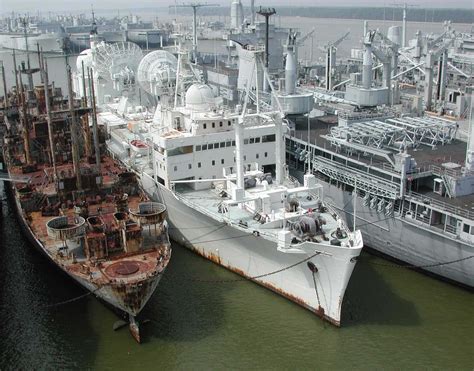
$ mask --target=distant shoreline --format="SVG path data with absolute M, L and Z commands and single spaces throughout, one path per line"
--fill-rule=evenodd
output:
M 277 16 L 335 19 L 352 19 L 386 21 L 402 21 L 402 7 L 396 7 L 342 6 L 327 6 L 323 7 L 317 6 L 274 6 Z M 439 23 L 449 19 L 452 23 L 474 24 L 474 8 L 433 8 L 409 7 L 407 13 L 407 21 L 416 22 L 432 22 Z M 134 13 L 138 13 L 149 12 L 150 14 L 165 13 L 170 15 L 174 15 L 174 9 L 172 5 L 168 7 L 149 7 L 114 9 L 112 8 L 94 9 L 97 15 L 116 15 L 121 12 Z M 204 7 L 199 10 L 199 16 L 230 16 L 230 7 L 226 6 L 220 6 L 218 7 Z M 90 9 L 72 9 L 61 11 L 55 10 L 52 14 L 60 14 L 65 13 L 72 14 L 89 13 Z M 179 16 L 187 16 L 192 15 L 192 11 L 187 8 L 179 8 Z M 244 5 L 244 13 L 246 17 L 250 12 L 250 8 Z M 11 12 L 2 12 L 0 16 L 10 16 Z M 46 15 L 47 10 L 43 10 L 43 15 Z M 256 10 L 260 7 L 256 5 Z
M 297 7 L 275 6 L 276 14 L 280 16 L 302 17 L 309 18 L 344 19 L 353 19 L 387 21 L 402 21 L 403 8 L 397 7 L 321 7 L 311 6 Z M 467 8 L 408 8 L 407 13 L 407 21 L 416 22 L 434 22 L 438 23 L 449 19 L 452 23 L 474 24 L 474 10 Z M 216 8 L 201 8 L 200 16 L 214 15 L 226 15 L 230 14 L 230 9 L 225 7 L 218 7 Z M 244 9 L 245 15 L 251 10 L 246 6 Z

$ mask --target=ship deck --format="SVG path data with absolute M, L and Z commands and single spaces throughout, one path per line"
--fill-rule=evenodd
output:
M 153 228 L 145 227 L 141 230 L 142 244 L 138 251 L 128 253 L 123 251 L 110 252 L 106 257 L 99 259 L 89 259 L 85 256 L 83 242 L 78 243 L 79 239 L 75 240 L 62 241 L 49 237 L 46 224 L 56 216 L 45 216 L 40 210 L 26 213 L 26 221 L 35 239 L 39 241 L 44 252 L 65 271 L 77 277 L 91 282 L 100 286 L 106 284 L 115 283 L 134 284 L 163 271 L 167 266 L 170 256 L 169 243 L 166 231 L 156 234 Z M 109 157 L 103 157 L 101 164 L 102 185 L 100 190 L 83 196 L 82 200 L 88 203 L 89 216 L 100 216 L 105 224 L 105 228 L 110 229 L 114 227 L 114 214 L 116 210 L 116 206 L 112 196 L 108 196 L 102 192 L 113 187 L 123 169 Z M 55 198 L 57 194 L 53 180 L 53 169 L 45 165 L 39 165 L 36 171 L 22 175 L 21 167 L 13 166 L 9 168 L 11 176 L 29 176 L 29 187 L 49 197 Z M 63 202 L 59 214 L 73 220 L 75 216 L 72 202 Z M 128 200 L 128 208 L 137 209 L 139 203 L 146 200 L 145 195 L 129 195 Z M 71 174 L 73 169 L 71 164 L 65 164 L 57 167 L 58 174 Z M 15 183 L 14 187 L 18 190 L 25 186 L 25 183 Z M 81 169 L 86 169 L 93 166 L 82 162 Z
M 458 139 L 454 139 L 451 143 L 437 146 L 434 150 L 430 147 L 422 145 L 415 149 L 409 149 L 408 152 L 414 158 L 417 163 L 417 167 L 422 168 L 427 168 L 431 165 L 440 166 L 444 163 L 451 163 L 460 164 L 464 163 L 467 149 L 467 143 Z M 330 150 L 334 150 L 331 145 L 330 141 L 321 136 L 329 135 L 332 127 L 337 127 L 337 123 L 332 123 L 315 118 L 311 121 L 309 138 L 311 143 L 323 148 Z M 375 162 L 368 157 L 346 154 L 345 156 L 364 163 L 368 165 L 384 167 L 388 168 L 391 167 L 390 163 L 381 159 Z M 308 137 L 307 122 L 303 124 L 298 124 L 295 130 L 295 137 L 302 140 L 307 141 Z M 396 153 L 395 149 L 390 152 Z
M 417 167 L 421 172 L 426 171 L 434 176 L 433 169 L 442 170 L 443 164 L 447 164 L 445 168 L 449 171 L 451 166 L 456 166 L 451 172 L 455 175 L 460 174 L 460 164 L 464 164 L 467 148 L 467 143 L 458 139 L 454 139 L 451 143 L 437 146 L 435 150 L 430 147 L 421 145 L 415 150 L 409 148 L 408 153 L 413 156 L 417 164 Z M 433 192 L 432 188 L 421 186 L 412 190 L 422 196 L 446 205 L 445 209 L 460 208 L 470 213 L 474 212 L 474 194 L 452 198 L 442 196 Z M 309 134 L 310 142 L 329 152 L 336 152 L 336 150 L 324 136 L 329 134 L 331 128 L 337 126 L 337 123 L 330 123 L 314 119 L 310 124 L 310 132 Z M 360 156 L 353 154 L 343 153 L 346 157 L 365 164 L 371 167 L 376 167 L 385 171 L 392 168 L 389 162 L 385 161 L 381 158 L 376 158 L 380 161 L 373 161 L 368 157 Z M 307 122 L 303 124 L 298 124 L 295 130 L 295 137 L 306 142 L 308 137 Z
M 282 228 L 282 224 L 286 221 L 296 221 L 300 216 L 313 212 L 310 210 L 315 209 L 317 200 L 307 200 L 308 192 L 302 192 L 295 197 L 298 201 L 301 208 L 295 212 L 287 212 L 284 208 L 276 210 L 274 214 L 268 216 L 267 221 L 263 223 L 255 219 L 256 213 L 246 208 L 242 208 L 240 204 L 233 203 L 228 197 L 221 197 L 218 190 L 214 189 L 196 190 L 191 189 L 188 185 L 182 184 L 175 185 L 176 193 L 194 208 L 216 219 L 223 219 L 232 224 L 252 231 L 256 231 L 274 241 L 277 241 L 277 234 Z M 324 236 L 330 236 L 336 231 L 339 226 L 337 216 L 331 209 L 327 211 L 319 213 L 327 223 L 322 228 Z M 250 199 L 260 197 L 264 192 L 263 187 L 258 186 L 246 190 L 246 198 Z M 227 200 L 227 202 L 229 212 L 224 214 L 218 212 L 219 205 Z M 276 221 L 282 221 L 273 227 L 266 227 L 264 224 Z M 330 242 L 319 238 L 318 243 L 329 244 Z M 349 239 L 349 236 L 340 240 L 345 241 Z M 348 229 L 343 227 L 347 233 L 351 232 Z M 272 189 L 277 189 L 277 187 L 272 187 Z
M 46 224 L 52 217 L 42 216 L 40 212 L 30 212 L 28 223 L 34 235 L 41 243 L 46 253 L 67 271 L 83 278 L 92 280 L 96 284 L 101 285 L 116 281 L 122 281 L 126 284 L 142 280 L 156 271 L 161 272 L 166 267 L 167 259 L 160 260 L 161 256 L 166 257 L 167 238 L 163 236 L 155 236 L 152 230 L 142 231 L 144 239 L 142 250 L 136 253 L 110 253 L 107 258 L 95 262 L 87 259 L 84 254 L 82 246 L 73 241 L 65 242 L 51 238 L 48 234 Z M 112 226 L 115 207 L 113 203 L 104 202 L 89 206 L 90 216 L 101 216 L 108 228 Z M 137 208 L 142 199 L 137 196 L 131 196 L 129 200 L 129 208 Z M 130 274 L 120 274 L 120 267 L 128 264 L 137 270 Z M 63 215 L 74 219 L 74 213 L 72 209 L 66 209 Z

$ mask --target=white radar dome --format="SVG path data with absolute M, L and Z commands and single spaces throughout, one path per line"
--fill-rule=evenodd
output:
M 210 105 L 215 103 L 215 98 L 211 88 L 207 85 L 203 84 L 192 84 L 188 89 L 186 93 L 185 100 L 187 108 L 196 111 L 204 111 L 209 109 Z

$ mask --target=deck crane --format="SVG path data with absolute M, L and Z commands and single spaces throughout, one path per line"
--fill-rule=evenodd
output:
M 217 7 L 220 5 L 218 4 L 211 4 L 205 3 L 191 2 L 193 3 L 176 4 L 169 7 L 174 7 L 175 9 L 179 7 L 183 8 L 185 7 L 192 8 L 193 10 L 193 33 L 192 52 L 193 60 L 196 61 L 197 57 L 197 9 L 203 7 Z
M 333 69 L 336 64 L 336 56 L 337 46 L 345 40 L 351 32 L 347 31 L 342 37 L 331 43 L 329 43 L 319 49 L 326 53 L 326 90 L 331 91 L 333 88 L 332 83 L 333 73 Z

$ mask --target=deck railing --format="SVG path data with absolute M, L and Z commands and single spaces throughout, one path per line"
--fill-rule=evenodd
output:
M 419 203 L 424 204 L 428 206 L 433 206 L 443 211 L 449 212 L 455 215 L 461 216 L 469 219 L 474 220 L 474 212 L 468 210 L 461 207 L 455 206 L 445 202 L 420 194 L 413 192 L 407 194 L 408 201 L 410 198 Z

